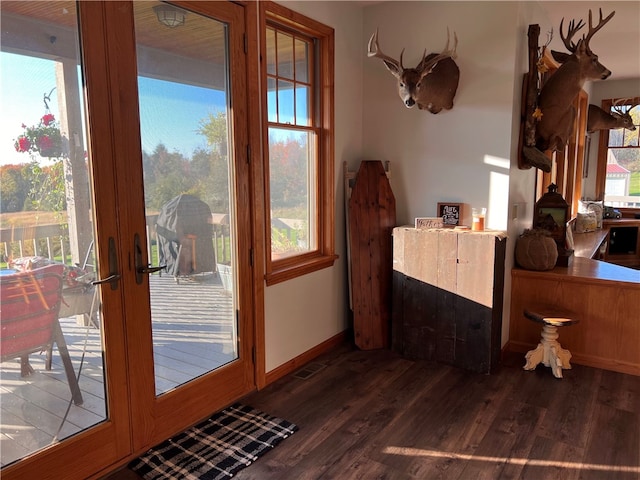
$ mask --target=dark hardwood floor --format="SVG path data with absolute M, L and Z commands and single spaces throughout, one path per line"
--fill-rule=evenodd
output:
M 239 480 L 340 479 L 548 479 L 640 480 L 640 377 L 575 365 L 564 373 L 564 379 L 557 379 L 543 365 L 531 372 L 523 371 L 524 358 L 520 355 L 507 355 L 497 373 L 490 375 L 476 374 L 442 364 L 406 360 L 388 350 L 358 351 L 346 345 L 316 359 L 311 365 L 320 369 L 305 380 L 292 373 L 264 389 L 241 400 L 245 404 L 296 423 L 300 430 L 235 477 Z M 123 471 L 109 478 L 136 478 Z

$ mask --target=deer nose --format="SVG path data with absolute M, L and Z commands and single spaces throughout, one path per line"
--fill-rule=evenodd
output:
M 415 102 L 416 101 L 412 98 L 410 98 L 405 101 L 405 105 L 410 108 L 410 107 L 414 106 Z
M 601 79 L 603 80 L 607 78 L 611 75 L 612 72 L 608 70 L 607 70 L 602 74 Z

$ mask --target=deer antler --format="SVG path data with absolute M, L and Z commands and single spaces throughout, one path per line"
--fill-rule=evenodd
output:
M 458 38 L 456 33 L 454 30 L 454 44 L 453 49 L 449 49 L 450 39 L 450 34 L 448 26 L 447 28 L 447 42 L 442 52 L 426 61 L 424 56 L 420 64 L 421 72 L 421 78 L 423 78 L 430 73 L 438 62 L 446 58 L 450 58 L 455 59 L 457 55 L 456 53 L 458 42 Z
M 623 106 L 627 104 L 627 100 L 631 100 L 632 99 L 621 98 L 612 102 L 611 109 L 620 114 L 622 114 L 624 110 L 623 111 Z
M 602 11 L 600 7 L 599 12 L 599 21 L 598 25 L 594 28 L 592 26 L 592 13 L 589 9 L 589 31 L 585 37 L 583 37 L 585 45 L 588 50 L 589 46 L 589 42 L 593 35 L 605 25 L 614 15 L 616 11 L 612 11 L 603 21 Z
M 636 106 L 640 104 L 640 103 L 636 102 L 634 98 L 630 97 L 631 98 L 622 98 L 615 100 L 612 104 L 611 108 L 618 114 L 622 115 L 626 112 L 630 111 L 632 109 Z M 626 105 L 627 109 L 624 108 Z
M 567 50 L 573 53 L 576 51 L 577 45 L 572 42 L 571 40 L 577 31 L 581 29 L 585 25 L 582 19 L 576 25 L 575 20 L 571 20 L 568 27 L 567 36 L 565 37 L 563 33 L 563 25 L 564 17 L 560 24 L 560 36 Z
M 613 111 L 619 115 L 623 115 L 625 111 L 623 107 L 626 105 L 626 100 L 628 99 L 618 99 L 612 103 L 611 108 Z
M 404 49 L 401 53 L 400 58 L 400 62 L 389 56 L 385 55 L 382 51 L 379 46 L 378 39 L 378 28 L 376 31 L 371 37 L 368 43 L 368 49 L 367 56 L 372 57 L 379 58 L 385 62 L 390 64 L 395 67 L 397 73 L 404 69 L 402 65 L 402 56 Z

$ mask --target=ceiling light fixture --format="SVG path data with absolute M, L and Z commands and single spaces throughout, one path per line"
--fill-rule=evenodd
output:
M 168 4 L 162 4 L 152 7 L 155 13 L 159 22 L 171 28 L 174 28 L 178 26 L 184 25 L 185 22 L 186 12 L 183 10 Z

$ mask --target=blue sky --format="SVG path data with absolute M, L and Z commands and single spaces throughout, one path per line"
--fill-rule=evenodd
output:
M 223 92 L 210 89 L 179 84 L 146 78 L 139 78 L 140 114 L 143 150 L 151 153 L 159 143 L 164 143 L 169 151 L 177 151 L 188 157 L 199 147 L 206 148 L 206 141 L 204 137 L 196 133 L 200 120 L 207 118 L 209 114 L 225 108 L 225 97 Z M 22 132 L 22 123 L 29 126 L 37 124 L 45 111 L 43 95 L 50 92 L 56 85 L 54 63 L 53 61 L 2 52 L 0 56 L 0 103 L 2 114 L 0 118 L 0 164 L 25 163 L 30 160 L 28 154 L 15 152 L 14 141 Z M 57 92 L 53 91 L 49 104 L 51 112 L 58 118 Z

